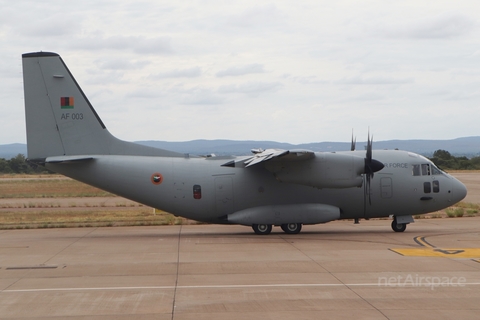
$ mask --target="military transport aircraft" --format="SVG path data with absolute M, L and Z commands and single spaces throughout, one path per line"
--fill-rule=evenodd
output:
M 254 149 L 252 155 L 240 157 L 201 157 L 144 146 L 120 140 L 111 135 L 60 56 L 49 51 L 22 54 L 27 134 L 28 160 L 53 171 L 140 203 L 191 219 L 210 223 L 250 225 L 256 233 L 266 235 L 272 231 L 272 226 L 279 226 L 287 234 L 300 233 L 303 224 L 318 224 L 340 219 L 364 219 L 393 216 L 392 230 L 403 233 L 407 224 L 413 222 L 412 216 L 446 208 L 463 199 L 467 192 L 466 187 L 458 180 L 437 168 L 433 163 L 421 155 L 399 150 L 372 150 L 372 142 L 369 136 L 366 150 L 355 150 L 353 139 L 351 150 L 343 152 L 315 152 L 303 150 Z

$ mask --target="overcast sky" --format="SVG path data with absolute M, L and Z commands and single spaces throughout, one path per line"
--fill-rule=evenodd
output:
M 293 143 L 332 141 L 349 141 L 353 129 L 358 141 L 365 141 L 369 126 L 375 140 L 406 139 L 448 139 L 480 135 L 480 4 L 479 0 L 463 1 L 395 1 L 391 0 L 353 1 L 208 1 L 122 1 L 0 0 L 0 144 L 26 143 L 21 58 L 22 52 L 49 51 L 60 54 L 111 133 L 122 139 L 132 141 L 147 140 L 184 141 L 199 139 L 268 140 Z

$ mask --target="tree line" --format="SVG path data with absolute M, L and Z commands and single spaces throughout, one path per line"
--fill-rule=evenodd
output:
M 480 170 L 480 156 L 470 158 L 470 159 L 464 156 L 454 157 L 456 156 L 451 155 L 448 151 L 439 149 L 440 150 L 435 151 L 432 157 L 428 158 L 437 165 L 440 169 L 445 170 Z
M 5 174 L 35 174 L 52 173 L 44 167 L 27 162 L 25 156 L 22 154 L 18 154 L 17 156 L 8 160 L 0 157 L 0 173 Z
M 439 149 L 433 153 L 433 156 L 429 159 L 437 165 L 441 170 L 480 170 L 480 157 L 466 158 L 468 157 L 462 156 L 456 157 L 450 154 L 448 151 Z M 27 162 L 25 156 L 22 154 L 18 154 L 17 156 L 8 160 L 0 157 L 0 173 L 5 174 L 29 174 L 52 173 L 44 167 Z

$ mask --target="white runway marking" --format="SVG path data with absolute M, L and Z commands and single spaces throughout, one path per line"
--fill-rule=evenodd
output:
M 334 283 L 329 284 L 276 284 L 254 285 L 210 285 L 188 286 L 180 286 L 176 287 L 177 289 L 215 289 L 260 288 L 279 288 L 283 287 L 287 288 L 292 287 L 296 287 L 300 288 L 305 287 L 360 287 L 364 286 L 367 287 L 371 286 L 384 287 L 433 287 L 430 285 L 420 285 L 405 283 L 407 284 L 397 284 L 387 285 L 376 283 L 354 283 L 350 284 Z M 173 290 L 176 286 L 139 286 L 135 287 L 101 287 L 83 288 L 79 287 L 75 288 L 58 288 L 28 289 L 8 289 L 0 291 L 0 293 L 40 292 L 57 291 L 89 291 L 112 290 Z M 461 286 L 475 286 L 480 285 L 480 282 L 473 282 L 469 283 L 462 283 Z M 432 285 L 435 287 L 457 287 L 460 285 L 452 285 L 448 286 L 440 284 L 438 285 Z

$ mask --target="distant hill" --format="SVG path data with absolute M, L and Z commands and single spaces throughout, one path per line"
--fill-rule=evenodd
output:
M 183 142 L 149 141 L 136 141 L 140 144 L 165 149 L 182 153 L 187 153 L 197 155 L 206 155 L 210 154 L 221 155 L 249 155 L 252 148 L 306 149 L 314 151 L 341 151 L 350 150 L 350 142 L 323 142 L 303 144 L 296 145 L 271 141 L 246 141 L 224 140 L 194 140 Z M 397 149 L 406 150 L 421 154 L 425 156 L 432 156 L 433 152 L 440 149 L 446 150 L 455 156 L 464 156 L 471 157 L 480 155 L 480 136 L 466 137 L 449 140 L 400 140 L 374 141 L 373 145 L 375 149 Z M 15 144 L 0 145 L 0 158 L 10 159 L 20 153 L 26 155 L 26 144 L 15 143 Z M 362 149 L 366 146 L 366 142 L 357 141 L 356 145 L 358 150 Z
M 26 156 L 27 151 L 26 144 L 16 143 L 12 144 L 10 144 L 0 145 L 0 158 L 9 159 L 10 159 L 18 155 L 18 154 L 22 154 Z

